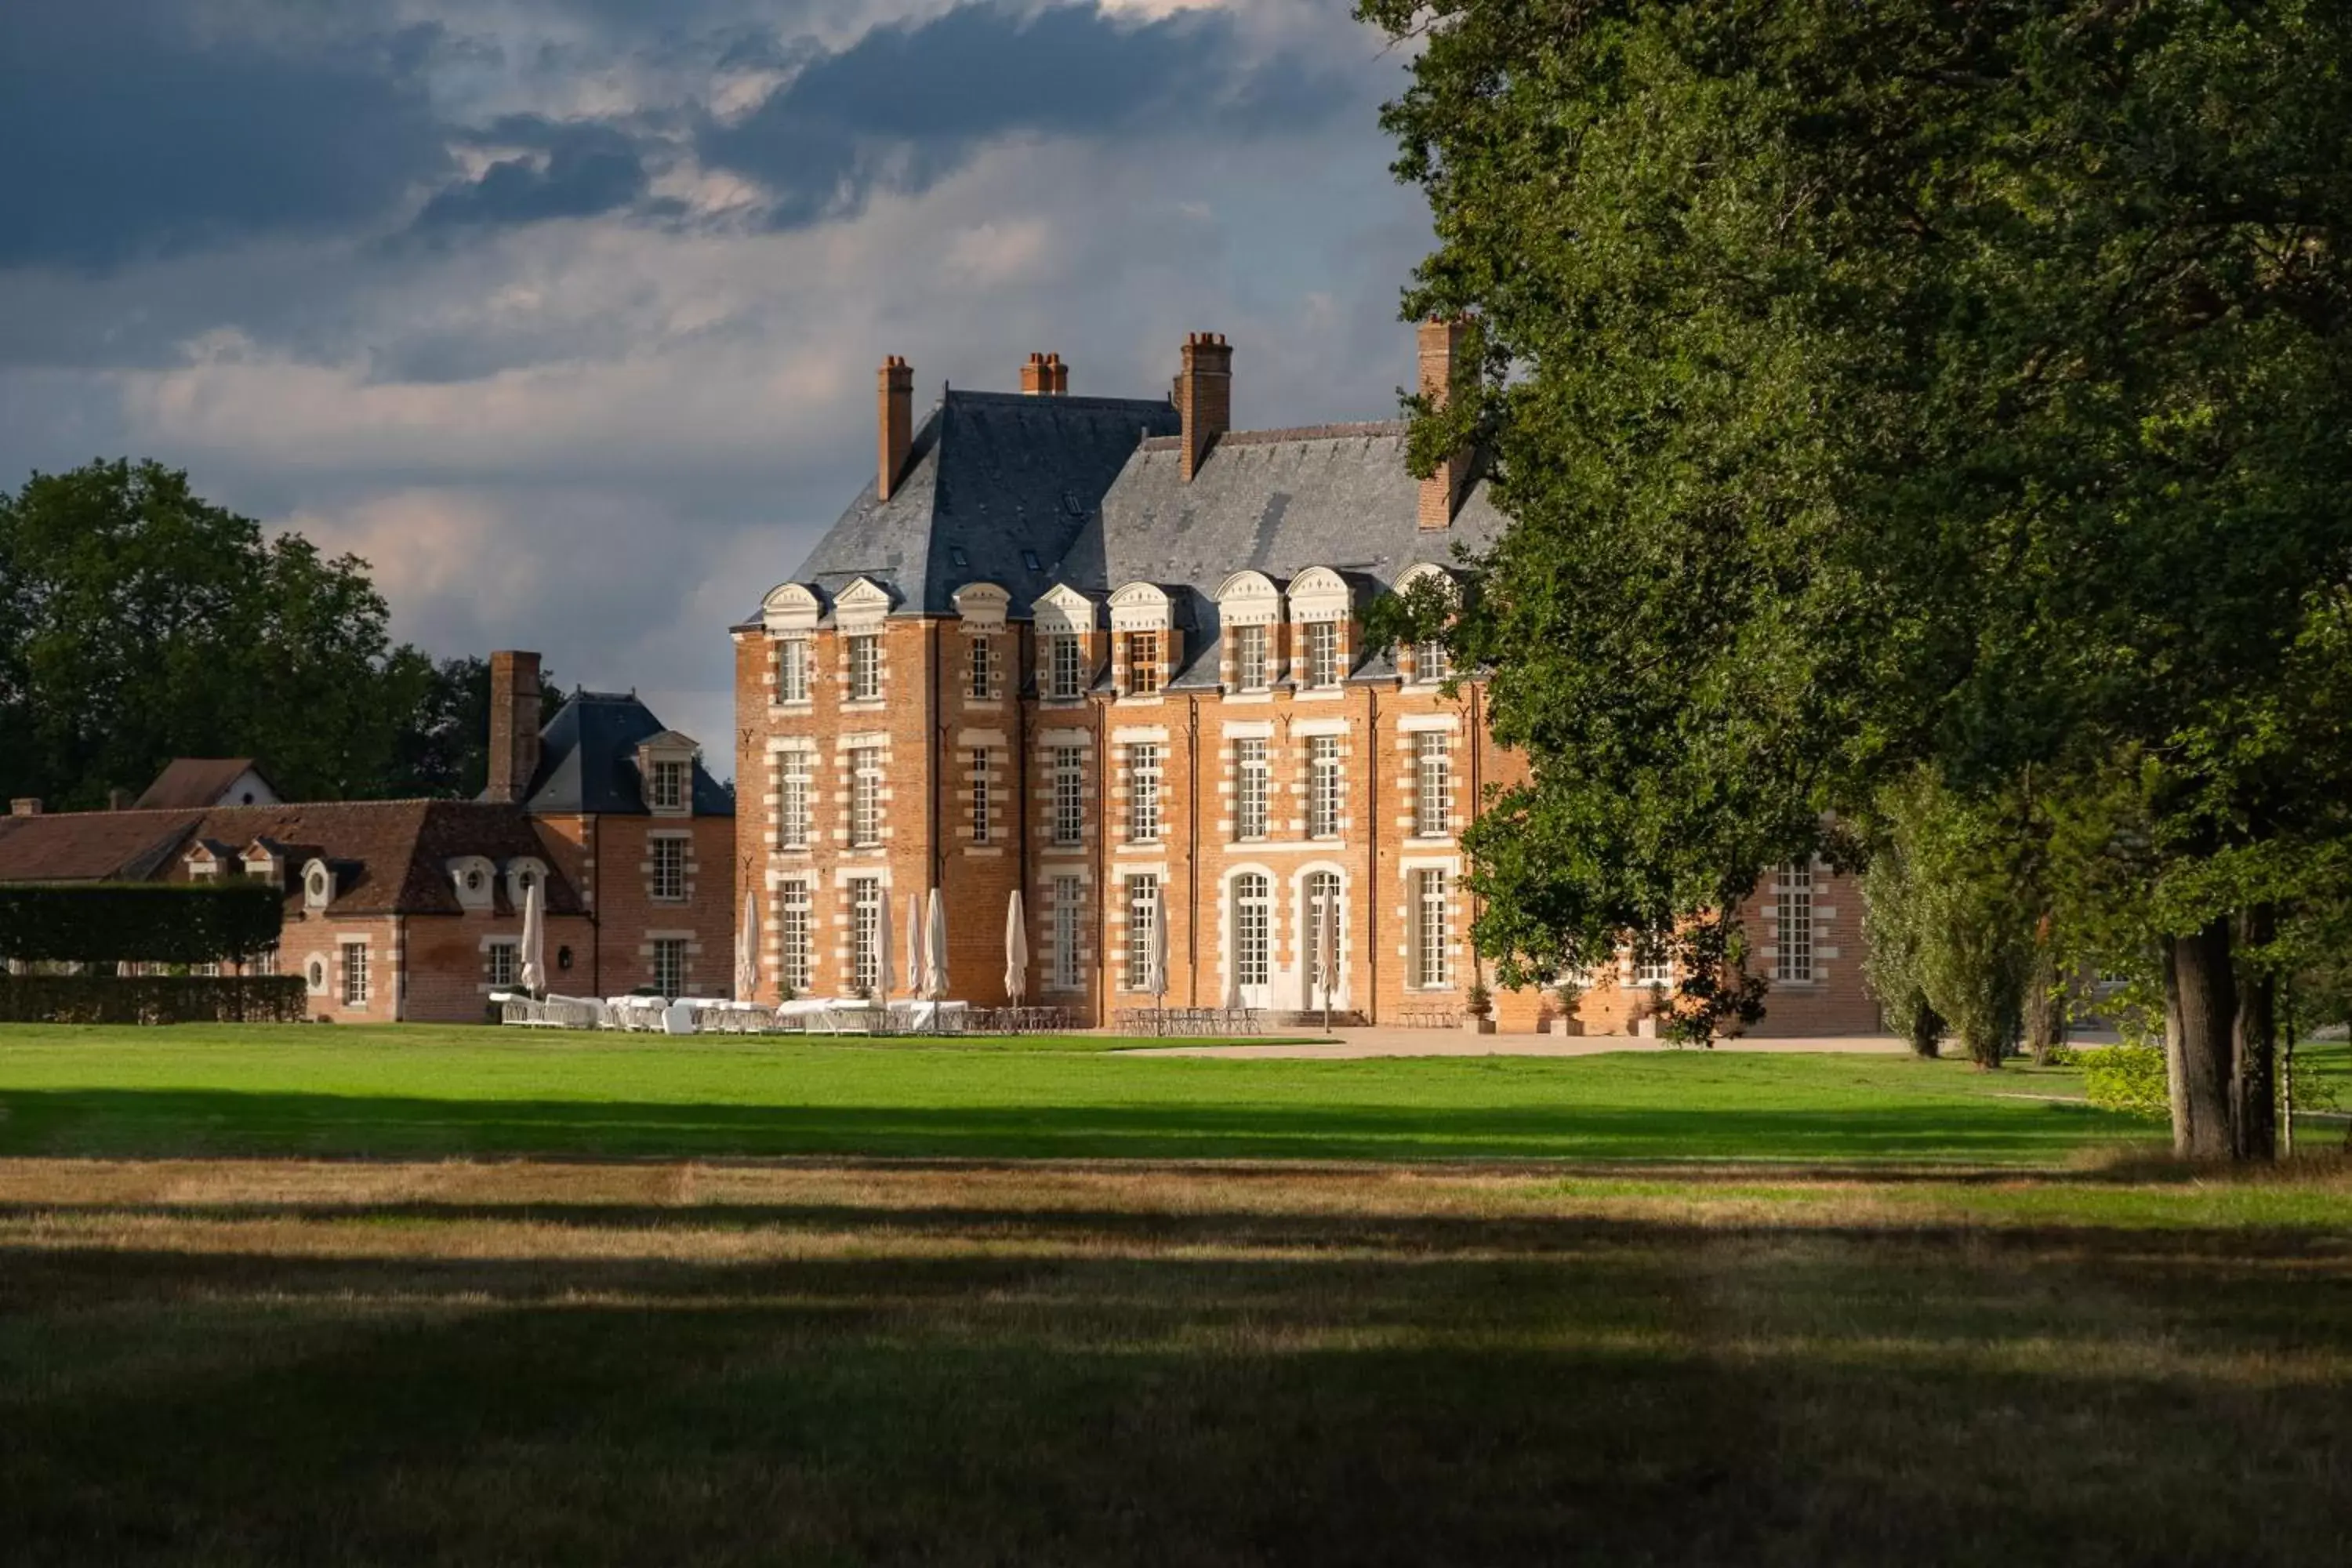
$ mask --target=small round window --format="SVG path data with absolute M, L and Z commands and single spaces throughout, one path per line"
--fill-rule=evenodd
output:
M 468 891 L 479 891 L 483 882 L 482 874 L 478 870 L 469 870 L 465 876 L 465 886 Z
M 323 871 L 312 873 L 308 883 L 308 889 L 310 896 L 315 900 L 323 900 L 327 896 L 328 882 L 326 875 Z
M 323 989 L 327 982 L 326 966 L 323 960 L 313 958 L 310 963 L 308 969 L 308 984 L 314 989 Z

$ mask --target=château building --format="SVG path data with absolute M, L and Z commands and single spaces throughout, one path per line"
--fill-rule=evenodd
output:
M 1450 680 L 1442 647 L 1373 647 L 1360 628 L 1373 597 L 1452 573 L 1504 526 L 1468 455 L 1416 481 L 1401 421 L 1241 432 L 1231 428 L 1234 351 L 1222 336 L 1200 332 L 1184 342 L 1171 397 L 1131 399 L 1074 396 L 1060 356 L 1031 354 L 1017 394 L 949 389 L 918 423 L 910 365 L 890 357 L 878 371 L 876 475 L 793 574 L 737 627 L 737 885 L 759 891 L 765 994 L 847 994 L 876 981 L 881 925 L 933 886 L 949 903 L 950 992 L 978 1003 L 1003 1000 L 1004 911 L 1017 887 L 1028 918 L 1029 996 L 1102 1024 L 1119 1007 L 1146 1005 L 1155 926 L 1166 925 L 1166 1003 L 1320 1012 L 1325 904 L 1338 905 L 1335 1016 L 1386 1024 L 1459 1009 L 1476 969 L 1459 834 L 1491 790 L 1524 777 L 1525 762 L 1490 739 L 1477 679 Z M 1855 1031 L 1876 1025 L 1857 970 L 1859 900 L 1823 867 L 1779 872 L 1745 912 L 1776 978 L 1769 1027 L 1785 1033 Z M 1588 1030 L 1627 1029 L 1665 976 L 1627 956 L 1570 1005 Z M 1418 329 L 1419 384 L 1438 395 L 1452 384 L 1459 329 L 1434 321 Z M 1497 993 L 1500 1027 L 1530 1029 L 1562 1008 L 1550 994 Z

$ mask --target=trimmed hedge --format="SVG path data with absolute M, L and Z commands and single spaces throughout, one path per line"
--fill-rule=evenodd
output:
M 112 963 L 125 962 L 192 965 L 247 960 L 277 944 L 283 926 L 284 893 L 266 881 L 236 878 L 215 883 L 28 884 L 0 887 L 0 958 L 32 963 Z
M 302 976 L 166 976 L 126 978 L 79 976 L 0 976 L 0 1022 L 21 1023 L 164 1025 L 179 1023 L 299 1023 L 308 1016 L 308 991 Z

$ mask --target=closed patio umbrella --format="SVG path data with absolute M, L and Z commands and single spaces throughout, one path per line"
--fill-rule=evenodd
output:
M 895 983 L 892 949 L 892 926 L 886 901 L 877 911 L 878 916 L 875 936 L 876 947 L 876 980 L 874 987 L 874 1000 L 884 1006 L 884 1021 L 887 1025 L 887 1001 Z
M 947 933 L 945 907 L 939 888 L 933 886 L 928 896 L 924 987 L 926 996 L 936 1003 L 948 995 L 950 985 L 946 955 Z
M 1321 937 L 1318 944 L 1323 995 L 1324 1028 L 1329 1031 L 1334 993 L 1339 978 L 1339 924 L 1338 897 L 1333 893 L 1325 898 L 1321 913 Z
M 1009 1003 L 1016 1007 L 1022 1005 L 1025 993 L 1028 954 L 1021 889 L 1016 888 L 1010 893 L 1005 938 L 1005 965 L 1003 983 Z
M 530 879 L 525 895 L 520 948 L 520 979 L 524 991 L 535 995 L 543 992 L 546 983 L 544 951 L 544 919 L 541 879 L 534 876 Z
M 1168 923 L 1164 889 L 1152 907 L 1154 921 L 1150 944 L 1150 965 L 1147 988 L 1155 997 L 1155 1011 L 1159 1016 L 1158 1027 L 1164 1029 L 1164 998 L 1167 988 Z
M 738 938 L 734 979 L 734 999 L 740 1003 L 755 1001 L 759 979 L 757 905 L 755 893 L 747 889 L 744 898 L 741 924 Z

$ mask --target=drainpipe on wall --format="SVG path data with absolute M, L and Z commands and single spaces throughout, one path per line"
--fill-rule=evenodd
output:
M 1188 698 L 1188 763 L 1189 826 L 1187 849 L 1188 875 L 1188 1006 L 1200 1006 L 1198 990 L 1199 840 L 1200 800 L 1198 760 L 1199 749 L 1198 696 Z
M 1378 714 L 1379 688 L 1367 685 L 1367 785 L 1370 804 L 1364 819 L 1371 825 L 1366 842 L 1367 865 L 1365 877 L 1367 920 L 1364 945 L 1368 954 L 1367 996 L 1362 1010 L 1368 1025 L 1378 1026 L 1378 973 L 1381 946 L 1378 937 L 1381 906 L 1378 889 L 1378 853 L 1381 798 L 1378 779 L 1378 765 L 1381 752 Z

